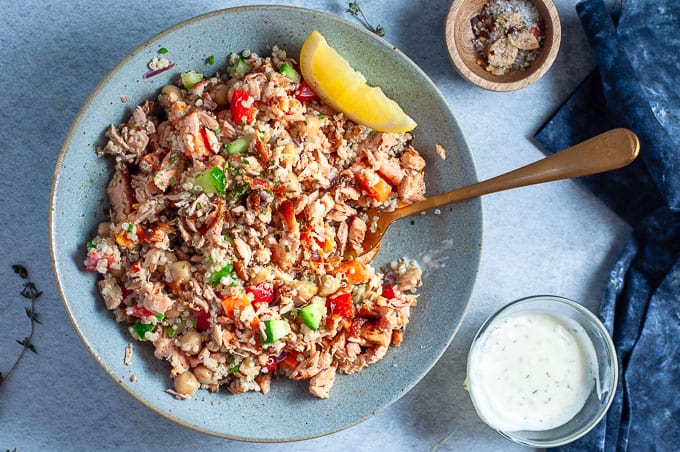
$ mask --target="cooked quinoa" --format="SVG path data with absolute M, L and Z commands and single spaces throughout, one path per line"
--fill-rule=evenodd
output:
M 364 211 L 375 206 L 391 209 L 423 199 L 425 161 L 412 146 L 410 134 L 375 132 L 352 122 L 320 101 L 299 76 L 295 62 L 276 46 L 269 58 L 247 52 L 231 56 L 226 72 L 207 78 L 193 72 L 183 74 L 176 84 L 163 87 L 157 101 L 149 100 L 136 107 L 126 123 L 107 129 L 108 142 L 97 153 L 115 161 L 115 170 L 107 189 L 111 206 L 110 220 L 99 225 L 97 236 L 89 243 L 85 268 L 102 274 L 98 284 L 105 305 L 119 322 L 127 322 L 133 338 L 152 344 L 157 358 L 169 361 L 175 386 L 167 391 L 179 398 L 188 398 L 200 387 L 216 392 L 223 386 L 233 393 L 269 391 L 272 374 L 309 382 L 309 391 L 316 397 L 327 398 L 337 372 L 350 375 L 383 358 L 390 345 L 399 346 L 421 283 L 420 268 L 411 260 L 394 261 L 385 274 L 360 261 L 342 262 L 346 248 L 360 249 L 369 220 Z

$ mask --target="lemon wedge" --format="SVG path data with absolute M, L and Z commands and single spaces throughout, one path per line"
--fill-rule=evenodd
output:
M 412 130 L 416 127 L 416 122 L 406 114 L 395 101 L 387 97 L 379 87 L 372 87 L 367 84 L 365 78 L 351 67 L 347 61 L 334 49 L 328 45 L 327 40 L 315 29 L 308 37 L 302 47 L 300 57 L 300 66 L 303 77 L 310 86 L 321 99 L 338 111 L 344 113 L 346 117 L 358 123 L 377 131 L 386 132 L 406 132 Z

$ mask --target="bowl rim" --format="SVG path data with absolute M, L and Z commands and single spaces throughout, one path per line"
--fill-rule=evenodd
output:
M 479 179 L 473 155 L 460 127 L 445 98 L 427 73 L 402 51 L 385 39 L 348 20 L 331 13 L 310 8 L 285 5 L 261 5 L 260 4 L 222 8 L 197 15 L 183 20 L 153 35 L 134 48 L 109 70 L 84 101 L 72 121 L 59 152 L 53 173 L 48 212 L 48 237 L 51 266 L 57 290 L 70 322 L 88 352 L 111 379 L 130 396 L 145 407 L 171 421 L 189 429 L 213 436 L 232 440 L 257 443 L 296 442 L 325 436 L 347 429 L 364 421 L 383 411 L 400 399 L 421 381 L 440 360 L 459 331 L 470 308 L 471 301 L 478 278 L 481 261 L 484 229 L 482 200 L 478 198 L 479 206 L 476 213 L 479 221 L 478 242 L 476 260 L 471 267 L 472 279 L 470 283 L 468 296 L 459 321 L 435 358 L 419 377 L 410 382 L 403 390 L 386 403 L 367 413 L 327 431 L 310 435 L 299 435 L 272 439 L 247 437 L 214 431 L 186 421 L 172 413 L 164 411 L 149 403 L 126 385 L 122 381 L 95 351 L 83 334 L 71 311 L 58 269 L 55 229 L 55 205 L 57 198 L 57 187 L 66 155 L 77 126 L 97 95 L 116 73 L 134 57 L 152 43 L 190 24 L 225 14 L 253 11 L 260 12 L 264 10 L 314 14 L 343 24 L 366 36 L 370 36 L 391 50 L 423 79 L 449 109 L 461 138 L 460 145 L 466 152 L 470 165 L 471 175 L 475 180 Z
M 583 315 L 591 321 L 603 335 L 607 351 L 612 363 L 612 384 L 602 409 L 595 418 L 591 420 L 587 426 L 577 433 L 558 440 L 532 441 L 515 435 L 511 432 L 502 431 L 489 426 L 502 436 L 516 443 L 530 447 L 545 448 L 559 447 L 573 442 L 586 435 L 604 418 L 612 404 L 615 397 L 619 378 L 619 368 L 617 352 L 610 334 L 604 324 L 592 311 L 576 301 L 557 295 L 545 294 L 543 295 L 533 295 L 514 300 L 498 309 L 485 320 L 473 337 L 467 356 L 466 375 L 470 374 L 471 357 L 475 344 L 493 321 L 513 307 L 537 301 L 546 301 L 552 303 L 560 303 L 574 310 Z M 469 391 L 470 398 L 475 409 L 477 411 L 472 391 Z
M 561 23 L 558 10 L 552 0 L 528 0 L 534 3 L 539 2 L 543 4 L 548 11 L 552 24 L 552 44 L 548 51 L 547 57 L 535 70 L 519 80 L 508 82 L 489 80 L 478 75 L 469 69 L 468 65 L 464 62 L 459 53 L 457 47 L 456 35 L 453 31 L 460 10 L 465 0 L 454 0 L 445 18 L 444 39 L 450 61 L 460 76 L 469 82 L 484 89 L 497 92 L 507 92 L 522 89 L 532 84 L 545 75 L 552 66 L 557 56 L 561 42 Z

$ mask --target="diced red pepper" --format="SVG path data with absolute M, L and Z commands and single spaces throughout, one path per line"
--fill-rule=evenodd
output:
M 279 362 L 279 367 L 283 370 L 287 371 L 291 371 L 295 369 L 299 363 L 297 359 L 299 352 L 292 350 L 286 352 L 286 356 Z
M 270 282 L 264 281 L 255 285 L 251 285 L 245 288 L 247 293 L 252 294 L 253 298 L 253 303 L 271 303 L 274 299 L 274 290 L 273 286 Z
M 297 221 L 295 217 L 295 212 L 291 201 L 287 199 L 280 204 L 279 209 L 284 225 L 287 231 L 294 232 L 298 230 L 299 226 Z
M 355 260 L 347 261 L 342 263 L 333 270 L 334 276 L 341 278 L 346 280 L 348 284 L 353 285 L 366 282 L 370 279 L 370 274 L 367 266 Z
M 326 303 L 327 308 L 334 314 L 336 314 L 346 318 L 351 318 L 354 314 L 354 307 L 352 302 L 351 293 L 343 293 L 336 296 L 327 298 Z
M 199 330 L 206 330 L 210 328 L 210 316 L 208 312 L 200 310 L 194 310 L 193 315 L 196 319 L 196 323 L 195 327 Z
M 243 89 L 234 89 L 230 103 L 230 108 L 233 121 L 237 124 L 245 123 L 246 124 L 250 124 L 254 121 L 257 109 L 253 105 L 245 106 L 244 102 L 248 101 L 249 95 L 247 91 Z
M 530 33 L 536 37 L 540 37 L 541 33 L 540 28 L 536 26 L 532 27 L 531 26 Z
M 298 88 L 295 93 L 295 97 L 301 102 L 310 102 L 316 99 L 316 94 L 304 79 L 300 83 Z
M 252 305 L 249 299 L 245 293 L 235 296 L 228 296 L 221 299 L 221 304 L 224 311 L 227 316 L 234 318 L 235 310 L 242 311 Z M 252 320 L 250 325 L 252 329 L 258 329 L 260 324 L 259 318 L 256 315 Z
M 142 306 L 135 306 L 129 307 L 126 309 L 126 313 L 133 316 L 138 318 L 151 317 L 155 316 L 154 312 L 149 310 Z
M 392 186 L 374 171 L 368 168 L 362 168 L 354 173 L 356 179 L 360 184 L 363 189 L 371 198 L 376 200 L 381 203 L 386 201 L 389 197 L 392 191 Z
M 384 298 L 391 299 L 395 297 L 394 289 L 392 285 L 385 285 L 382 290 L 382 295 Z

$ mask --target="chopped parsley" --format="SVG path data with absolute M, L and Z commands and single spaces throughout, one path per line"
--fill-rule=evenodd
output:
M 284 247 L 286 252 L 288 252 L 286 253 L 290 252 L 290 248 L 289 245 L 286 244 Z
M 161 47 L 158 51 L 159 54 L 166 54 L 168 53 L 168 49 L 164 47 Z
M 317 115 L 318 119 L 322 120 L 326 118 L 327 116 L 325 114 L 321 114 L 321 113 Z
M 161 313 L 159 313 L 159 312 L 155 314 L 155 317 L 160 320 L 163 320 L 165 317 L 165 315 Z
M 86 244 L 87 249 L 89 250 L 95 248 L 96 246 L 92 241 L 88 241 Z
M 206 60 L 206 63 L 210 65 L 213 65 L 215 63 L 215 59 L 214 55 L 210 55 Z

